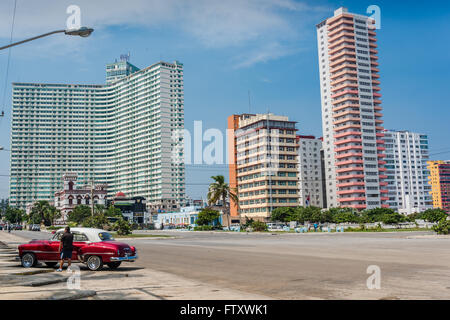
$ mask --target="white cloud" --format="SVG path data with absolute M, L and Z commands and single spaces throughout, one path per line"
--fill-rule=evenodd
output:
M 56 29 L 63 29 L 67 18 L 66 9 L 71 3 L 81 7 L 81 20 L 83 25 L 92 26 L 99 31 L 104 31 L 107 26 L 128 25 L 152 28 L 170 27 L 185 33 L 206 48 L 222 48 L 233 47 L 241 49 L 245 58 L 238 66 L 243 67 L 281 57 L 296 51 L 291 46 L 298 40 L 303 28 L 300 22 L 313 13 L 322 12 L 321 17 L 325 14 L 324 8 L 309 5 L 292 0 L 136 0 L 122 1 L 100 0 L 18 0 L 14 38 L 18 39 Z M 0 38 L 9 39 L 14 0 L 2 0 L 0 4 Z M 280 45 L 286 42 L 290 45 Z

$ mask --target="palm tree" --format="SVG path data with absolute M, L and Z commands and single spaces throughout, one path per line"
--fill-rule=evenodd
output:
M 229 228 L 231 223 L 230 218 L 230 204 L 227 204 L 227 199 L 234 201 L 239 206 L 238 197 L 236 194 L 232 192 L 230 187 L 229 187 L 228 183 L 225 183 L 225 179 L 223 175 L 217 175 L 219 176 L 214 176 L 210 177 L 216 182 L 211 183 L 209 187 L 209 191 L 207 196 L 208 200 L 208 204 L 211 205 L 217 203 L 217 201 L 222 200 L 224 208 L 224 212 L 227 217 L 228 221 L 228 226 Z
M 46 214 L 52 225 L 54 225 L 56 219 L 59 219 L 61 216 L 61 211 L 59 210 L 55 207 L 51 205 L 49 205 L 47 209 Z
M 39 217 L 40 222 L 44 221 L 46 220 L 47 212 L 49 208 L 50 205 L 48 201 L 44 200 L 40 200 L 42 201 L 37 201 L 33 206 L 31 211 L 30 218 L 35 215 Z

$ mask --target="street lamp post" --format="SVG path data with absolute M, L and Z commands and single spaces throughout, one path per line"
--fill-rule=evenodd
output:
M 48 36 L 59 33 L 64 33 L 67 35 L 86 37 L 90 36 L 90 34 L 95 30 L 91 28 L 82 27 L 77 29 L 58 30 L 50 32 L 37 36 L 7 45 L 7 46 L 0 47 L 0 50 L 2 50 L 15 46 L 31 41 Z

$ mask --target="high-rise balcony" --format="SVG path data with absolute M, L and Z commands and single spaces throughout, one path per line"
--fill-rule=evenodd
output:
M 347 118 L 341 119 L 334 121 L 333 120 L 333 125 L 337 125 L 347 123 L 345 122 L 359 122 L 360 120 L 360 118 L 349 117 Z M 351 123 L 353 124 L 355 123 Z
M 366 197 L 347 197 L 345 198 L 341 197 L 337 200 L 341 203 L 347 202 L 362 201 L 366 201 Z
M 358 78 L 354 76 L 347 75 L 340 78 L 338 78 L 332 81 L 331 84 L 332 88 L 336 87 L 337 85 L 342 83 L 346 81 L 352 82 L 354 81 L 358 81 Z
M 346 159 L 353 157 L 362 157 L 363 155 L 363 153 L 361 152 L 347 152 L 349 153 L 344 153 L 335 155 L 335 159 L 337 160 Z
M 351 175 L 347 175 L 337 176 L 336 179 L 342 181 L 342 180 L 357 179 L 364 179 L 364 174 L 349 174 Z
M 361 129 L 361 127 L 360 123 L 350 123 L 352 124 L 347 124 L 342 126 L 336 127 L 333 128 L 334 132 L 339 132 L 343 130 L 350 129 Z
M 353 108 L 347 110 L 342 112 L 336 113 L 333 114 L 333 119 L 340 120 L 339 118 L 348 115 L 352 115 L 359 116 L 360 114 L 360 113 L 359 109 L 354 110 Z
M 346 76 L 353 77 L 357 76 L 357 71 L 355 70 L 348 70 L 346 69 L 338 73 L 332 74 L 330 77 L 331 80 L 333 80 L 345 75 Z M 334 85 L 333 83 L 332 85 Z
M 336 67 L 331 69 L 330 71 L 332 75 L 346 68 L 353 68 L 349 70 L 356 70 L 357 66 L 356 64 L 348 62 L 348 63 L 346 62 Z
M 357 95 L 353 95 L 353 96 L 344 97 L 340 99 L 333 100 L 332 103 L 334 105 L 336 105 L 345 102 L 350 101 L 359 102 L 359 99 Z
M 336 173 L 345 173 L 354 172 L 358 174 L 359 174 L 363 173 L 364 169 L 364 167 L 362 166 L 354 166 L 356 167 L 339 168 L 336 171 Z
M 329 55 L 331 56 L 340 51 L 346 49 L 353 51 L 355 50 L 355 45 L 345 44 L 343 45 L 331 50 L 329 50 Z M 374 48 L 373 50 L 375 50 Z
M 358 150 L 362 150 L 362 146 L 360 145 L 353 145 L 349 146 L 337 148 L 334 149 L 335 152 L 340 152 L 352 150 L 354 151 Z
M 360 210 L 366 209 L 367 206 L 364 204 L 344 204 L 346 205 L 342 205 L 342 207 L 351 208 L 355 209 Z
M 336 48 L 341 45 L 344 44 L 346 44 L 354 46 L 355 41 L 354 38 L 342 37 L 341 38 L 334 42 L 329 42 L 328 49 L 332 50 L 332 49 Z
M 353 164 L 363 164 L 363 160 L 361 159 L 362 160 L 357 160 L 351 159 L 353 160 L 348 160 L 337 162 L 334 164 L 339 167 L 340 166 L 348 165 Z
M 352 187 L 361 186 L 365 186 L 365 182 L 363 181 L 356 181 L 352 182 L 348 182 L 338 183 L 337 186 L 339 188 Z
M 344 50 L 334 55 L 329 57 L 329 60 L 332 62 L 334 62 L 342 58 L 343 57 L 352 56 L 350 57 L 356 58 L 356 54 L 354 50 Z
M 358 93 L 358 90 L 344 90 L 342 91 L 341 91 L 332 95 L 331 98 L 334 99 L 335 99 L 342 96 L 348 94 L 350 94 L 355 95 L 351 97 L 357 97 Z
M 349 32 L 354 33 L 354 29 L 353 25 L 341 25 L 341 26 L 331 31 L 329 29 L 328 36 L 330 38 L 331 38 L 335 36 L 337 34 L 343 31 L 345 31 Z
M 348 143 L 362 143 L 362 139 L 360 138 L 349 138 L 351 139 L 339 140 L 334 142 L 334 145 L 337 146 Z
M 349 37 L 354 38 L 355 34 L 353 32 L 349 32 L 345 30 L 342 31 L 342 32 L 334 34 L 333 37 L 330 37 L 328 38 L 328 42 L 331 43 L 342 37 Z
M 337 191 L 337 194 L 340 195 L 356 194 L 365 195 L 365 189 L 354 189 L 350 190 L 345 190 Z
M 349 90 L 353 90 L 357 92 L 358 92 L 358 86 L 357 82 L 347 82 L 349 81 L 341 83 L 341 84 L 331 88 L 331 92 L 333 93 L 337 93 L 342 90 L 348 89 Z
M 341 63 L 347 62 L 351 62 L 356 63 L 356 59 L 353 55 L 352 57 L 348 56 L 344 56 L 343 58 L 336 60 L 331 63 L 330 62 L 330 67 L 332 68 L 340 64 Z

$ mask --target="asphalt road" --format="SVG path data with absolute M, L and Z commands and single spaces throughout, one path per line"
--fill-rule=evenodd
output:
M 298 234 L 264 234 L 156 231 L 152 234 L 168 234 L 176 237 L 171 239 L 139 238 L 124 241 L 138 248 L 139 259 L 135 262 L 136 266 L 162 271 L 222 287 L 284 299 L 450 299 L 450 276 L 448 269 L 450 262 L 450 238 L 436 238 L 431 233 L 409 232 L 382 233 Z M 368 290 L 367 283 L 368 277 L 367 268 L 374 265 L 380 268 L 381 289 Z M 20 235 L 29 238 L 49 238 L 48 234 L 40 232 L 16 231 Z

